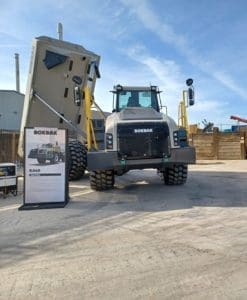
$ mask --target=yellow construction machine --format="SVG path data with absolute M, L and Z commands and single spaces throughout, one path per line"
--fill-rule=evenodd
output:
M 187 108 L 190 106 L 194 105 L 194 96 L 193 79 L 190 78 L 186 80 L 186 84 L 187 84 L 188 88 L 187 90 L 183 90 L 182 95 L 182 99 L 180 103 L 179 102 L 178 117 L 178 126 L 183 128 L 186 129 L 188 135 L 189 131 L 189 126 L 188 121 Z

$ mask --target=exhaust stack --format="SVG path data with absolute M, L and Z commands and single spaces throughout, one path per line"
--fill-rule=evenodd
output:
M 16 91 L 19 92 L 20 92 L 20 79 L 19 64 L 19 54 L 17 53 L 15 53 L 15 58 L 16 74 Z
M 63 27 L 62 23 L 58 23 L 57 29 L 58 37 L 59 40 L 63 40 Z

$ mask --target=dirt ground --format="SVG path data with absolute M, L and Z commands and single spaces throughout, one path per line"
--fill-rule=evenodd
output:
M 130 299 L 247 299 L 247 198 L 246 194 L 247 180 L 247 161 L 200 161 L 197 165 L 191 166 L 187 185 L 170 187 L 163 185 L 155 170 L 133 171 L 116 179 L 116 189 L 105 192 L 95 192 L 90 189 L 87 175 L 83 180 L 70 183 L 70 202 L 65 208 L 45 210 L 19 211 L 23 196 L 20 183 L 18 197 L 0 198 L 0 299 Z

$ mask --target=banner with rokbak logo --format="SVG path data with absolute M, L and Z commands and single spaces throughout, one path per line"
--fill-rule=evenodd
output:
M 22 209 L 53 207 L 64 207 L 68 200 L 68 189 L 67 166 L 67 132 L 65 129 L 51 128 L 45 128 L 25 128 L 25 139 L 24 154 L 25 158 L 24 171 L 24 204 Z

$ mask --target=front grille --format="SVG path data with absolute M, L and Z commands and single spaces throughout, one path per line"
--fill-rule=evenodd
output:
M 146 123 L 118 124 L 117 130 L 118 136 L 118 153 L 121 158 L 130 159 L 157 158 L 161 158 L 161 157 L 169 155 L 169 129 L 167 124 L 163 122 L 150 122 Z

